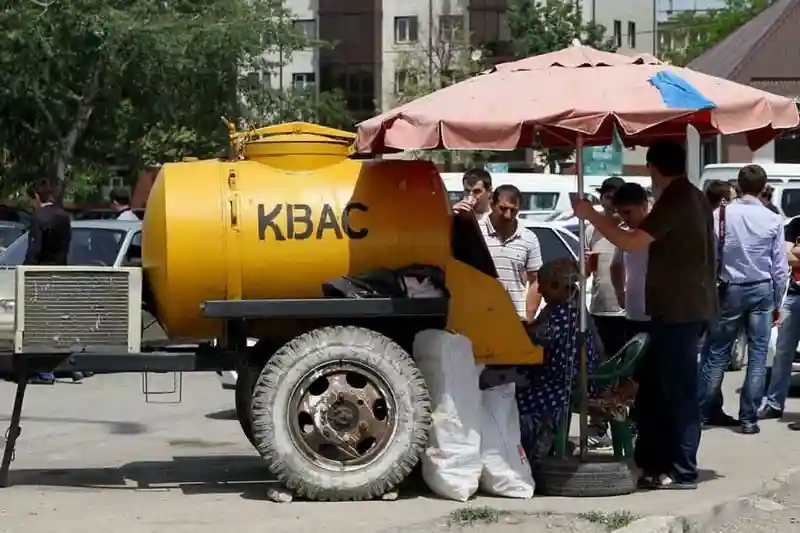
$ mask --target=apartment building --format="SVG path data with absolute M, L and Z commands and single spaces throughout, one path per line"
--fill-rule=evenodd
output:
M 310 49 L 293 52 L 290 57 L 285 58 L 282 50 L 272 51 L 264 56 L 266 60 L 272 63 L 285 64 L 275 72 L 270 73 L 271 79 L 261 81 L 268 83 L 273 87 L 288 89 L 292 87 L 305 87 L 316 84 L 318 80 L 319 64 L 319 53 L 318 49 Z M 318 29 L 319 15 L 316 0 L 287 0 L 286 4 L 291 12 L 292 22 L 299 31 L 306 35 L 310 39 L 315 41 L 318 37 Z

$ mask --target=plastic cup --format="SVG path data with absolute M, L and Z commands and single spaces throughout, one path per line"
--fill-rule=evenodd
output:
M 586 251 L 586 262 L 587 274 L 595 274 L 598 268 L 598 264 L 599 254 L 596 252 Z

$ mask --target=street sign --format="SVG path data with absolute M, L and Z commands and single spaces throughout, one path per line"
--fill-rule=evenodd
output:
M 508 173 L 509 169 L 509 163 L 485 163 L 485 170 L 491 173 Z
M 621 175 L 623 171 L 623 145 L 615 130 L 612 144 L 604 146 L 596 146 L 584 147 L 582 155 L 582 163 L 584 175 Z

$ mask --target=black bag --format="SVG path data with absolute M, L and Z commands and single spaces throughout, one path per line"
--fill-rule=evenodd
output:
M 351 276 L 345 276 L 323 283 L 322 288 L 325 297 L 338 298 L 407 298 L 408 294 L 404 279 L 408 277 L 414 277 L 420 280 L 427 279 L 446 296 L 448 295 L 445 285 L 444 272 L 439 268 L 434 266 L 414 264 L 394 270 L 383 268 L 375 269 Z

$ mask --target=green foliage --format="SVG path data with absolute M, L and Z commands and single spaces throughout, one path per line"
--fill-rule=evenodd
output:
M 612 52 L 616 51 L 613 40 L 605 37 L 606 29 L 603 25 L 584 21 L 581 3 L 573 0 L 510 0 L 508 19 L 514 53 L 516 57 L 521 58 L 557 51 L 571 45 L 575 39 L 579 39 L 581 43 L 598 49 Z M 557 163 L 569 158 L 574 150 L 557 149 L 537 150 L 541 155 L 542 162 L 553 169 Z
M 774 2 L 774 0 L 726 0 L 724 8 L 702 12 L 683 11 L 673 16 L 661 30 L 662 34 L 667 34 L 674 43 L 686 43 L 686 46 L 679 46 L 667 51 L 662 54 L 662 59 L 679 66 L 686 66 L 693 60 L 718 43 L 744 24 L 755 17 Z
M 580 2 L 572 0 L 510 0 L 508 18 L 514 54 L 520 58 L 556 51 L 572 45 L 573 40 L 578 39 L 584 44 L 601 50 L 616 51 L 613 40 L 605 37 L 606 28 L 601 25 L 584 21 Z
M 317 45 L 296 30 L 283 0 L 178 0 L 167 2 L 152 0 L 13 0 L 0 14 L 0 108 L 0 172 L 3 192 L 15 191 L 19 185 L 34 178 L 47 168 L 61 179 L 69 197 L 88 198 L 113 175 L 132 178 L 144 166 L 189 156 L 208 157 L 226 147 L 227 133 L 220 120 L 221 115 L 241 122 L 250 112 L 240 96 L 250 71 L 273 72 L 280 66 L 269 58 L 278 56 L 288 63 L 294 51 Z M 261 116 L 276 116 L 277 101 L 286 107 L 307 109 L 318 102 L 329 116 L 342 100 L 331 94 L 310 100 L 308 95 L 280 94 L 266 85 L 258 89 L 261 99 L 274 107 Z M 316 110 L 304 116 L 322 116 Z
M 426 31 L 419 31 L 419 42 L 411 48 L 401 51 L 397 56 L 395 66 L 394 95 L 393 105 L 398 106 L 422 97 L 428 94 L 473 77 L 487 68 L 485 51 L 470 47 L 469 36 L 463 26 L 463 18 L 454 15 L 450 26 L 442 27 L 439 22 L 432 25 L 430 37 Z M 489 152 L 466 150 L 454 150 L 426 151 L 416 150 L 411 153 L 414 158 L 429 160 L 441 165 L 447 170 L 454 164 L 470 166 L 489 160 Z

